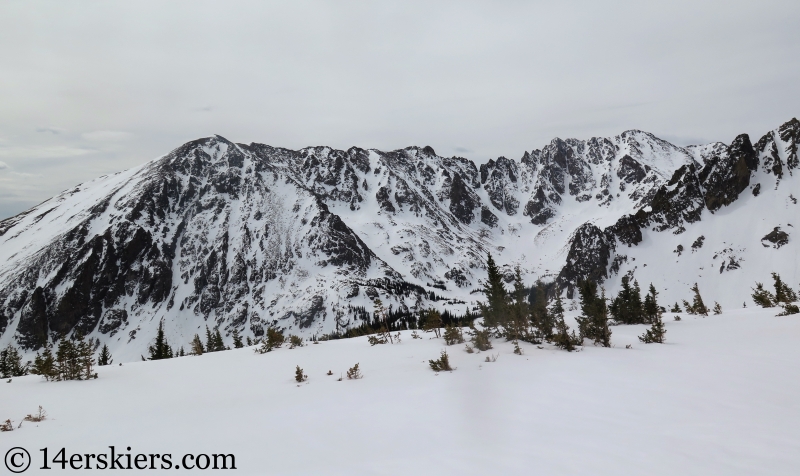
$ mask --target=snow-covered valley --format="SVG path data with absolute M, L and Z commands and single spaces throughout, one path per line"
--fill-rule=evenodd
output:
M 250 348 L 151 362 L 129 362 L 98 368 L 99 379 L 87 381 L 47 382 L 35 374 L 0 384 L 0 417 L 13 419 L 15 428 L 23 416 L 43 406 L 50 418 L 40 423 L 23 422 L 22 427 L 0 435 L 3 448 L 17 446 L 29 449 L 34 461 L 27 474 L 59 473 L 61 466 L 41 471 L 41 448 L 48 448 L 50 458 L 64 446 L 68 454 L 107 453 L 111 444 L 121 453 L 171 453 L 173 464 L 184 454 L 234 454 L 238 474 L 416 474 L 771 475 L 794 475 L 800 465 L 800 366 L 800 320 L 799 315 L 776 317 L 777 310 L 751 306 L 704 318 L 683 314 L 679 323 L 666 313 L 667 343 L 642 345 L 637 338 L 646 326 L 612 326 L 612 348 L 588 346 L 572 354 L 551 346 L 522 343 L 524 355 L 514 355 L 511 344 L 495 339 L 494 350 L 468 355 L 463 344 L 447 347 L 456 371 L 435 374 L 426 363 L 446 347 L 441 339 L 412 339 L 406 330 L 399 344 L 370 346 L 365 338 L 346 339 L 256 355 Z M 365 375 L 361 380 L 337 379 L 357 362 Z M 308 381 L 299 385 L 293 379 L 297 364 L 308 374 Z M 484 362 L 489 354 L 499 356 L 495 362 Z

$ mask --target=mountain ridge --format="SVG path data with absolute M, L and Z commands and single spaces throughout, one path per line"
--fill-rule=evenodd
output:
M 473 308 L 486 253 L 493 252 L 507 274 L 519 264 L 528 285 L 538 278 L 553 282 L 571 298 L 578 279 L 596 279 L 613 288 L 623 273 L 643 280 L 656 276 L 633 262 L 657 243 L 660 255 L 674 256 L 671 240 L 688 232 L 710 234 L 706 229 L 741 204 L 782 198 L 789 205 L 796 191 L 797 147 L 800 125 L 794 118 L 752 143 L 744 133 L 729 144 L 679 147 L 643 131 L 631 130 L 610 138 L 554 139 L 542 148 L 525 152 L 519 161 L 501 157 L 479 164 L 461 157 L 441 157 L 430 147 L 413 146 L 388 152 L 352 147 L 345 151 L 322 146 L 291 150 L 257 143 L 236 144 L 220 136 L 197 139 L 139 167 L 84 183 L 0 224 L 0 343 L 14 342 L 33 350 L 63 334 L 78 331 L 135 354 L 152 338 L 154 326 L 164 318 L 172 340 L 186 342 L 205 325 L 258 338 L 272 324 L 308 336 L 359 324 L 357 306 L 370 310 L 376 297 L 403 314 L 432 305 L 461 314 Z M 754 237 L 737 243 L 708 239 L 729 266 L 751 266 L 746 256 Z M 776 226 L 791 230 L 792 209 L 780 210 L 764 234 Z M 774 254 L 794 253 L 787 263 L 798 263 L 793 240 Z M 737 294 L 753 283 L 737 277 Z M 718 297 L 725 305 L 733 301 L 727 293 Z M 659 266 L 675 268 L 665 260 Z M 789 267 L 776 262 L 776 270 Z

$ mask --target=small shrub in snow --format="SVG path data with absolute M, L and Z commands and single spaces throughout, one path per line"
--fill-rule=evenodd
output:
M 269 352 L 277 348 L 280 348 L 285 341 L 285 337 L 284 337 L 282 332 L 275 328 L 271 327 L 267 329 L 266 340 L 263 341 L 261 346 L 254 351 L 261 354 Z
M 471 342 L 474 347 L 475 348 L 480 351 L 484 351 L 488 350 L 492 348 L 491 340 L 490 339 L 491 335 L 489 329 L 485 329 L 480 331 L 471 324 Z
M 30 414 L 24 417 L 23 421 L 36 422 L 40 422 L 46 419 L 48 414 L 44 411 L 42 406 L 38 406 L 38 413 L 32 415 Z
M 14 431 L 13 425 L 10 419 L 7 419 L 6 421 L 1 424 L 0 425 L 0 432 Z
M 363 374 L 361 372 L 359 368 L 359 362 L 352 367 L 352 368 L 348 369 L 347 374 L 347 378 L 350 379 L 359 379 L 363 378 Z
M 295 376 L 295 380 L 299 383 L 306 381 L 308 377 L 304 374 L 303 369 L 298 366 L 300 365 L 296 366 Z
M 289 338 L 290 349 L 293 349 L 297 347 L 302 347 L 304 344 L 302 338 L 298 336 L 294 335 L 290 335 Z
M 785 316 L 800 313 L 800 309 L 797 305 L 791 304 L 784 304 L 783 307 L 783 312 L 779 313 L 778 316 Z
M 722 310 L 721 305 L 717 302 L 715 300 L 715 305 L 713 309 L 713 313 L 716 315 L 718 315 L 722 314 Z
M 437 372 L 442 371 L 450 371 L 454 370 L 451 366 L 449 362 L 449 357 L 446 351 L 447 350 L 443 350 L 440 355 L 439 359 L 433 360 L 429 360 L 429 364 L 432 370 Z
M 368 341 L 371 346 L 388 343 L 388 339 L 381 333 L 382 334 L 369 335 L 368 337 Z
M 677 302 L 676 302 L 672 308 L 671 307 L 670 312 L 676 313 L 680 313 L 681 311 L 681 310 Z
M 674 318 L 675 321 L 681 321 L 681 317 L 679 315 L 675 315 Z
M 416 330 L 414 330 L 411 335 L 412 337 L 412 339 L 422 339 L 422 337 L 418 334 Z
M 334 374 L 331 372 L 333 371 L 329 370 L 326 375 L 330 376 Z
M 485 358 L 485 362 L 496 362 L 499 356 L 499 354 L 495 355 L 492 355 L 488 356 Z
M 664 337 L 666 330 L 659 315 L 649 329 L 641 336 L 639 336 L 639 340 L 644 343 L 664 343 Z
M 445 345 L 452 345 L 461 343 L 465 342 L 461 328 L 448 326 L 445 330 L 444 335 Z
M 466 352 L 471 354 L 475 352 L 475 349 L 467 343 L 466 346 L 465 350 Z
M 514 340 L 516 341 L 513 341 L 514 347 L 514 354 L 519 355 L 523 355 L 523 351 L 520 347 L 518 341 Z

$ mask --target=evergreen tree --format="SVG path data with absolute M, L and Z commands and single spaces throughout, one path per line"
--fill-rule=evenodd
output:
M 184 348 L 185 347 L 181 346 L 177 354 L 177 356 L 181 357 L 185 356 L 185 353 Z
M 676 313 L 680 313 L 681 311 L 681 310 L 677 302 L 676 302 L 672 308 L 671 307 L 670 312 Z
M 634 285 L 630 286 L 629 276 L 622 276 L 622 288 L 617 297 L 611 302 L 610 311 L 615 320 L 624 324 L 634 324 L 643 323 L 645 319 L 641 297 L 641 292 L 639 286 L 638 281 L 634 281 Z
M 150 355 L 148 360 L 159 360 L 172 358 L 173 354 L 171 349 L 165 336 L 163 327 L 164 323 L 163 318 L 159 324 L 155 341 L 148 349 Z
M 512 295 L 512 301 L 508 309 L 508 318 L 505 324 L 505 336 L 507 340 L 518 340 L 529 341 L 533 340 L 529 327 L 531 316 L 531 308 L 526 298 L 527 292 L 522 281 L 520 268 L 515 266 L 514 287 Z
M 778 273 L 773 272 L 772 275 L 774 282 L 774 286 L 775 292 L 774 299 L 776 303 L 784 303 L 788 304 L 797 301 L 797 296 L 795 292 L 786 284 L 782 280 Z
M 198 356 L 202 355 L 205 351 L 205 348 L 198 334 L 195 335 L 190 345 L 190 354 Z
M 557 294 L 555 301 L 550 311 L 551 318 L 555 324 L 555 330 L 552 341 L 554 345 L 571 352 L 576 349 L 576 346 L 580 345 L 581 341 L 580 337 L 576 336 L 574 331 L 570 332 L 569 328 L 565 322 L 564 317 L 564 312 L 563 303 L 560 294 Z
M 657 317 L 659 317 L 660 312 L 660 308 L 657 302 L 657 297 L 658 293 L 652 283 L 651 283 L 649 287 L 649 293 L 645 296 L 643 309 L 645 321 L 648 323 L 654 323 Z
M 76 345 L 65 337 L 62 337 L 56 352 L 55 361 L 55 370 L 57 374 L 57 380 L 78 380 L 82 377 L 83 363 L 79 350 Z
M 266 335 L 266 340 L 263 341 L 261 347 L 255 350 L 258 353 L 264 353 L 269 352 L 277 348 L 281 347 L 285 340 L 283 333 L 277 329 L 273 327 L 268 327 Z
M 713 309 L 713 313 L 716 315 L 718 315 L 722 314 L 722 310 L 721 305 L 717 302 L 715 300 L 715 305 Z
M 442 326 L 442 317 L 440 312 L 435 309 L 428 309 L 420 312 L 421 328 L 424 332 L 433 332 L 436 338 L 440 338 L 440 330 Z
M 23 376 L 28 374 L 28 364 L 22 364 L 22 358 L 16 347 L 10 345 L 0 352 L 0 377 L 5 378 Z
M 307 375 L 304 374 L 302 369 L 298 366 L 296 366 L 295 377 L 296 382 L 301 383 L 307 380 Z
M 98 366 L 103 366 L 110 365 L 113 361 L 111 354 L 107 345 L 104 344 L 98 357 L 97 362 Z
M 214 334 L 214 338 L 215 350 L 218 351 L 222 351 L 227 350 L 224 344 L 224 342 L 220 332 L 219 328 L 217 328 Z
M 651 328 L 646 331 L 642 336 L 639 336 L 639 340 L 644 343 L 664 343 L 665 339 L 666 330 L 663 323 L 660 315 L 657 315 L 655 320 L 653 322 Z
M 596 283 L 589 281 L 583 281 L 579 283 L 579 291 L 581 298 L 582 315 L 576 319 L 579 327 L 579 337 L 581 341 L 585 338 L 593 339 L 595 345 L 599 344 L 605 347 L 610 347 L 610 340 L 611 332 L 608 326 L 608 309 L 605 296 L 604 291 L 600 297 L 597 296 L 597 287 Z
M 507 292 L 504 286 L 501 274 L 491 255 L 492 254 L 488 254 L 487 261 L 487 272 L 488 276 L 486 281 L 482 283 L 482 292 L 486 298 L 486 303 L 480 302 L 478 304 L 484 319 L 483 323 L 484 327 L 497 327 L 504 324 L 507 314 Z
M 764 288 L 762 283 L 757 282 L 756 287 L 753 291 L 752 296 L 753 301 L 758 305 L 764 308 L 775 307 L 775 296 Z
M 213 352 L 216 350 L 216 346 L 215 337 L 207 325 L 206 326 L 206 342 L 205 346 L 206 352 Z
M 531 293 L 531 315 L 532 323 L 536 328 L 540 337 L 548 341 L 552 339 L 554 323 L 550 317 L 551 316 L 547 309 L 547 299 L 545 285 L 539 280 L 535 285 Z
M 78 364 L 80 368 L 79 373 L 79 379 L 86 380 L 98 377 L 94 370 L 94 360 L 93 356 L 94 350 L 92 344 L 84 340 L 83 336 L 80 333 L 76 338 L 75 348 L 78 358 Z
M 37 353 L 34 360 L 33 366 L 31 369 L 31 373 L 41 376 L 47 380 L 56 380 L 58 377 L 55 360 L 50 347 L 47 345 L 41 353 Z
M 233 340 L 234 348 L 240 348 L 244 347 L 244 345 L 240 336 L 238 332 L 238 330 L 234 329 L 233 332 L 232 337 L 233 335 Z
M 700 294 L 699 289 L 697 283 L 695 283 L 691 290 L 694 294 L 693 301 L 691 306 L 694 314 L 700 314 L 698 315 L 708 316 L 709 310 L 705 305 Z

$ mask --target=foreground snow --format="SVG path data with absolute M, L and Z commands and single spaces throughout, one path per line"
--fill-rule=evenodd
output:
M 587 347 L 577 354 L 524 344 L 525 356 L 514 355 L 510 344 L 496 341 L 494 351 L 468 355 L 460 345 L 447 348 L 456 372 L 434 374 L 426 363 L 445 347 L 440 339 L 413 340 L 406 331 L 401 344 L 370 347 L 364 337 L 257 355 L 248 349 L 156 362 L 139 362 L 100 368 L 98 381 L 46 383 L 37 376 L 15 378 L 11 384 L 0 383 L 0 417 L 18 421 L 41 404 L 51 417 L 40 424 L 24 422 L 21 429 L 0 435 L 2 453 L 13 446 L 27 447 L 35 459 L 28 474 L 60 472 L 37 470 L 41 463 L 39 448 L 48 447 L 51 456 L 63 446 L 70 453 L 101 453 L 114 444 L 120 452 L 130 445 L 133 453 L 172 453 L 174 463 L 185 453 L 231 453 L 236 456 L 237 474 L 631 474 L 764 475 L 795 474 L 800 465 L 800 374 L 800 316 L 776 317 L 777 310 L 744 309 L 702 319 L 685 315 L 679 323 L 666 314 L 668 344 L 642 345 L 636 338 L 645 326 L 612 327 L 614 349 Z M 363 380 L 336 380 L 358 361 L 364 373 Z M 295 365 L 303 367 L 310 380 L 299 386 L 293 380 Z M 495 363 L 483 362 L 491 352 L 499 357 Z

